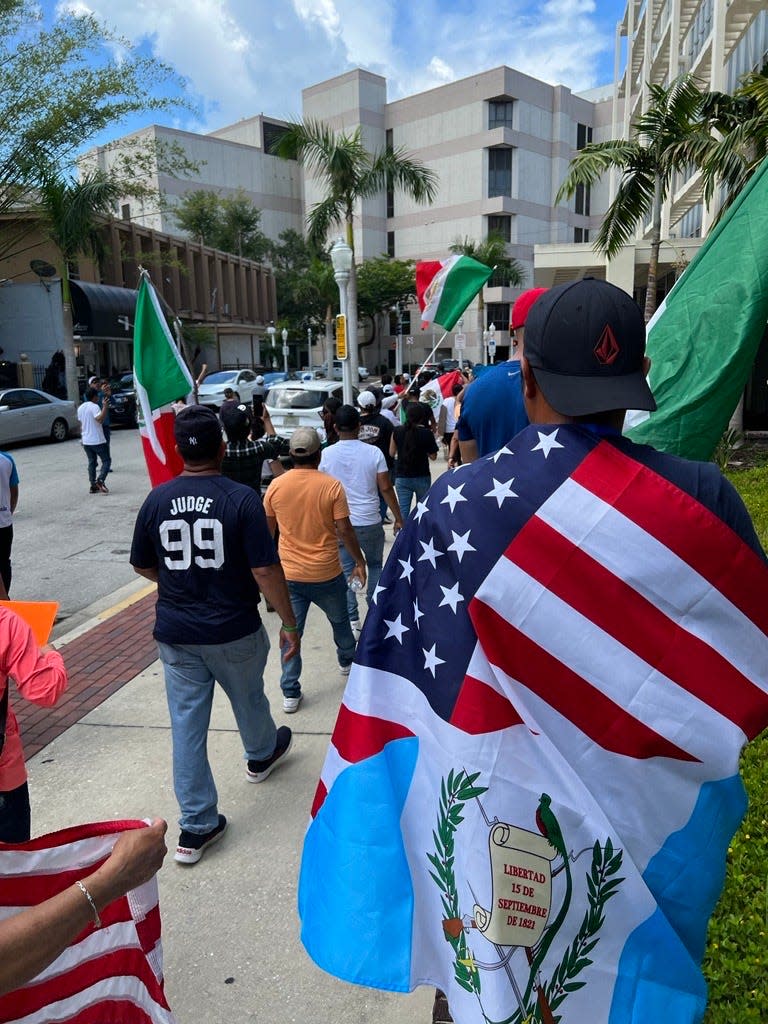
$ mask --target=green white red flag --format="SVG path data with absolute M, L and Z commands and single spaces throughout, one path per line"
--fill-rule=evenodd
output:
M 416 279 L 417 297 L 422 313 L 422 330 L 434 321 L 448 331 L 452 330 L 471 302 L 491 276 L 494 269 L 464 255 L 454 255 L 444 261 L 421 261 L 416 263 Z
M 651 415 L 634 413 L 628 416 L 624 430 L 633 440 L 692 459 L 709 460 L 728 423 L 746 386 L 768 318 L 768 162 L 766 158 L 723 217 L 648 324 L 647 351 L 652 361 L 649 379 L 658 407 Z
M 193 391 L 192 377 L 171 334 L 154 288 L 145 273 L 140 283 L 137 298 L 134 331 L 134 373 L 140 434 L 149 476 L 153 487 L 178 475 L 183 467 L 183 461 L 175 450 L 173 401 Z

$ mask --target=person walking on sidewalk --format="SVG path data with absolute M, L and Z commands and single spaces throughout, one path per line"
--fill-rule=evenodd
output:
M 342 482 L 350 510 L 350 520 L 366 562 L 368 579 L 366 596 L 368 607 L 371 603 L 383 568 L 385 535 L 382 523 L 379 503 L 381 499 L 392 513 L 395 535 L 402 527 L 403 523 L 399 505 L 384 456 L 378 445 L 361 441 L 358 437 L 362 418 L 352 405 L 342 405 L 336 413 L 335 422 L 340 442 L 323 450 L 319 469 Z M 354 635 L 358 640 L 361 630 L 357 596 L 352 588 L 347 588 L 347 605 Z M 339 551 L 343 571 L 348 580 L 354 565 L 353 557 L 342 544 Z
M 181 832 L 174 860 L 185 865 L 198 862 L 206 848 L 223 836 L 228 819 L 218 812 L 218 796 L 207 754 L 207 738 L 215 681 L 219 682 L 231 704 L 245 751 L 247 780 L 260 784 L 287 755 L 292 745 L 291 729 L 275 726 L 264 690 L 263 676 L 270 644 L 259 615 L 260 590 L 281 616 L 280 645 L 286 664 L 298 656 L 300 637 L 281 568 L 260 499 L 253 489 L 223 477 L 220 470 L 225 448 L 219 419 L 212 410 L 194 405 L 180 411 L 173 422 L 177 449 L 185 464 L 180 476 L 153 489 L 140 509 L 134 531 L 130 560 L 137 573 L 159 584 L 154 634 L 163 666 L 172 730 L 174 785 L 181 812 Z
M 109 410 L 108 396 L 103 397 L 100 406 L 96 387 L 88 386 L 83 403 L 78 407 L 77 415 L 81 428 L 81 440 L 88 462 L 88 474 L 91 493 L 109 493 L 105 481 L 111 467 L 111 460 L 103 426 Z M 97 478 L 97 460 L 101 463 Z
M 356 580 L 361 590 L 365 586 L 366 572 L 363 554 L 349 517 L 349 508 L 343 485 L 336 479 L 318 471 L 321 457 L 321 440 L 315 428 L 300 428 L 291 435 L 290 452 L 295 467 L 272 482 L 264 498 L 267 521 L 272 535 L 279 526 L 279 551 L 299 632 L 302 633 L 310 605 L 315 604 L 323 611 L 331 625 L 341 675 L 348 675 L 354 657 L 356 644 L 347 607 L 347 585 L 339 557 L 339 541 L 352 556 L 354 565 L 350 572 L 350 585 Z M 300 679 L 302 667 L 301 656 L 284 660 L 281 682 L 284 713 L 296 713 L 302 698 Z
M 19 480 L 15 462 L 9 453 L 0 450 L 0 575 L 5 591 L 5 597 L 9 596 L 12 577 L 11 554 L 13 539 L 13 515 L 17 506 L 19 491 Z

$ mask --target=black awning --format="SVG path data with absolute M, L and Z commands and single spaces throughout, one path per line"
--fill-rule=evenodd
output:
M 74 333 L 84 337 L 110 340 L 131 341 L 133 337 L 133 328 L 137 294 L 135 290 L 108 285 L 73 280 L 70 282 L 72 297 Z

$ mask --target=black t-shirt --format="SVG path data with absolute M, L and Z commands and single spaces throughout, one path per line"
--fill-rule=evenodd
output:
M 385 417 L 377 413 L 361 415 L 358 439 L 364 442 L 376 445 L 383 453 L 387 462 L 387 466 L 391 469 L 394 461 L 390 455 L 389 450 L 393 427 L 392 423 Z
M 252 489 L 219 475 L 198 477 L 181 476 L 152 490 L 138 513 L 129 560 L 134 567 L 158 569 L 158 597 L 154 638 L 172 644 L 224 644 L 255 632 L 262 625 L 258 609 L 260 592 L 250 569 L 278 563 L 277 551 L 268 530 L 261 499 Z
M 407 478 L 430 476 L 429 461 L 429 454 L 436 453 L 438 449 L 434 434 L 426 427 L 420 425 L 407 427 L 403 425 L 395 428 L 393 434 L 398 454 L 397 463 L 397 476 Z

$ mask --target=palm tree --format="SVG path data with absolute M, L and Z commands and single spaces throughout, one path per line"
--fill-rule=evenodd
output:
M 522 265 L 507 253 L 507 244 L 501 233 L 492 231 L 484 241 L 478 242 L 466 236 L 462 239 L 457 239 L 450 245 L 450 250 L 455 254 L 468 256 L 489 267 L 494 268 L 495 275 L 502 279 L 505 286 L 518 287 L 524 283 L 524 271 Z M 479 338 L 481 338 L 486 325 L 484 313 L 485 303 L 482 288 L 478 295 Z
M 753 172 L 768 154 L 768 64 L 762 70 L 745 75 L 738 89 L 732 94 L 714 92 L 706 93 L 702 101 L 701 118 L 706 131 L 688 147 L 691 159 L 701 168 L 704 185 L 703 202 L 709 203 L 718 187 L 723 184 L 725 192 L 718 215 L 718 219 L 742 189 Z
M 42 218 L 43 229 L 59 251 L 59 272 L 61 277 L 64 327 L 64 347 L 67 397 L 76 403 L 78 399 L 77 372 L 75 354 L 70 282 L 70 265 L 80 256 L 88 256 L 98 260 L 103 254 L 104 249 L 99 218 L 111 216 L 115 204 L 125 190 L 117 180 L 100 171 L 87 173 L 79 182 L 63 178 L 54 173 L 46 175 L 37 192 L 37 206 Z
M 568 173 L 556 196 L 555 203 L 573 195 L 579 185 L 592 186 L 612 167 L 622 172 L 622 179 L 616 196 L 606 212 L 593 248 L 611 258 L 633 237 L 638 222 L 651 217 L 651 242 L 645 310 L 646 323 L 656 309 L 656 289 L 661 231 L 661 210 L 675 173 L 692 161 L 696 148 L 710 133 L 700 117 L 703 95 L 692 76 L 686 75 L 676 79 L 669 87 L 649 84 L 650 104 L 632 127 L 632 137 L 628 140 L 612 140 L 586 145 L 570 162 Z
M 329 232 L 334 225 L 344 225 L 347 244 L 354 250 L 353 219 L 357 201 L 379 195 L 388 187 L 402 191 L 418 203 L 432 203 L 437 193 L 437 174 L 409 157 L 402 148 L 371 153 L 364 148 L 360 126 L 351 133 L 335 132 L 330 125 L 320 120 L 308 118 L 289 125 L 288 130 L 273 146 L 271 151 L 284 158 L 297 160 L 323 184 L 324 198 L 313 207 L 308 216 L 309 239 L 318 249 L 325 246 Z M 348 329 L 352 380 L 357 381 L 358 356 L 357 347 L 357 287 L 355 263 L 353 258 L 348 290 Z

